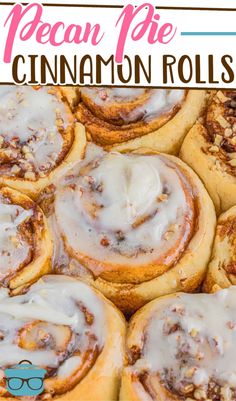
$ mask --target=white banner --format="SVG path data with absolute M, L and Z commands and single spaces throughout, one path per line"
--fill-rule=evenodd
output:
M 120 0 L 112 4 L 106 0 L 70 1 L 63 5 L 62 1 L 48 0 L 42 4 L 31 1 L 28 5 L 21 1 L 16 4 L 7 1 L 1 2 L 0 25 L 1 44 L 0 53 L 0 83 L 36 84 L 70 84 L 134 86 L 219 88 L 236 87 L 236 0 L 224 1 L 225 2 L 215 0 L 206 2 L 201 0 L 191 0 L 191 7 L 189 1 L 179 0 L 154 1 L 147 2 Z

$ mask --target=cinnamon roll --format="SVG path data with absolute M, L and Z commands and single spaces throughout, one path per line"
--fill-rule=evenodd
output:
M 62 96 L 66 99 L 69 104 L 69 105 L 72 110 L 73 111 L 76 106 L 77 106 L 80 99 L 80 95 L 79 90 L 77 86 L 60 86 L 60 90 L 62 94 Z
M 41 209 L 30 199 L 21 193 L 9 188 L 3 187 L 0 191 L 0 286 L 6 286 L 13 290 L 18 289 L 35 281 L 41 276 L 49 272 L 51 268 L 51 260 L 53 252 L 52 237 L 45 217 Z
M 6 290 L 0 289 L 0 369 L 1 373 L 0 384 L 0 400 L 13 400 L 5 385 L 4 370 L 26 359 L 38 367 L 45 369 L 44 392 L 33 399 L 48 400 L 105 401 L 113 401 L 117 400 L 120 375 L 123 362 L 125 327 L 124 320 L 116 308 L 100 294 L 85 284 L 69 277 L 61 276 L 45 276 L 30 288 L 25 294 L 14 297 L 9 297 Z
M 185 136 L 196 120 L 200 113 L 205 101 L 205 91 L 199 91 L 169 90 L 164 89 L 118 88 L 89 88 L 85 87 L 80 89 L 81 100 L 77 107 L 77 117 L 85 126 L 88 134 L 96 144 L 108 147 L 115 147 L 118 151 L 133 150 L 142 147 L 149 147 L 156 150 L 167 153 L 177 154 Z
M 121 393 L 120 401 L 236 401 L 236 368 L 235 364 L 236 342 L 236 286 L 212 295 L 204 294 L 177 294 L 159 299 L 148 304 L 133 317 L 130 324 L 127 339 L 127 364 L 123 374 Z
M 54 207 L 54 233 L 60 233 L 65 251 L 71 259 L 77 260 L 89 273 L 87 279 L 124 311 L 133 311 L 155 297 L 180 290 L 193 291 L 202 281 L 209 258 L 214 234 L 215 222 L 215 214 L 213 204 L 203 186 L 195 174 L 177 158 L 143 149 L 135 153 L 123 154 L 116 152 L 107 153 L 92 145 L 78 174 L 70 174 L 63 185 L 56 191 Z M 83 274 L 78 268 L 78 275 Z
M 184 142 L 179 156 L 189 165 L 194 169 L 203 181 L 215 205 L 218 214 L 223 211 L 225 211 L 236 204 L 236 91 L 219 91 L 211 96 L 209 103 L 204 117 L 191 129 Z
M 21 191 L 33 198 L 37 197 L 41 190 L 50 184 L 55 180 L 68 165 L 80 159 L 83 154 L 85 146 L 85 134 L 83 126 L 76 123 L 73 115 L 68 104 L 64 93 L 57 87 L 2 86 L 0 89 L 0 185 L 5 185 Z
M 236 205 L 226 212 L 219 217 L 214 244 L 212 253 L 212 257 L 210 262 L 206 279 L 204 286 L 205 292 L 213 292 L 220 288 L 226 288 L 232 285 L 236 285 Z

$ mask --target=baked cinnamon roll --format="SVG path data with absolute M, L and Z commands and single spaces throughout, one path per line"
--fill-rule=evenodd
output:
M 199 91 L 170 90 L 162 89 L 120 88 L 85 88 L 80 89 L 81 100 L 77 107 L 77 114 L 78 120 L 84 124 L 89 135 L 96 144 L 108 147 L 114 147 L 118 150 L 133 150 L 142 147 L 149 147 L 156 150 L 167 153 L 177 154 L 185 136 L 196 120 L 200 113 L 205 101 L 205 91 Z
M 92 145 L 78 174 L 70 174 L 65 180 L 65 184 L 56 190 L 53 216 L 55 237 L 60 233 L 65 251 L 70 259 L 77 260 L 88 273 L 87 279 L 124 311 L 133 311 L 153 298 L 179 290 L 194 291 L 202 281 L 210 254 L 215 225 L 215 214 L 213 205 L 205 189 L 195 174 L 183 163 L 175 157 L 155 153 L 144 149 L 137 153 L 122 154 L 115 152 L 108 153 Z M 78 276 L 85 274 L 78 268 Z M 59 246 L 60 254 L 62 245 Z
M 232 285 L 236 285 L 236 206 L 221 215 L 218 221 L 212 254 L 212 258 L 210 262 L 206 279 L 204 286 L 205 292 L 213 292 L 220 288 L 226 288 Z
M 85 135 L 83 126 L 76 123 L 67 101 L 64 93 L 57 87 L 2 86 L 0 89 L 0 185 L 5 185 L 21 191 L 28 195 L 32 198 L 36 198 L 42 189 L 52 183 L 52 181 L 57 179 L 67 166 L 81 158 L 83 154 L 85 146 Z
M 0 191 L 0 286 L 6 286 L 13 290 L 18 289 L 35 281 L 41 276 L 49 272 L 51 268 L 51 260 L 53 252 L 53 247 L 51 234 L 45 217 L 41 209 L 29 198 L 21 193 L 9 188 L 3 187 Z
M 25 294 L 10 298 L 5 290 L 0 289 L 0 369 L 1 373 L 0 384 L 0 399 L 5 401 L 14 399 L 8 392 L 5 385 L 4 370 L 16 364 L 21 360 L 28 360 L 38 367 L 45 369 L 44 392 L 33 399 L 46 400 L 63 400 L 92 401 L 117 400 L 121 369 L 123 363 L 125 326 L 124 320 L 116 308 L 100 294 L 83 283 L 71 278 L 63 276 L 45 276 L 30 288 Z
M 193 127 L 187 136 L 184 142 L 179 156 L 189 165 L 194 169 L 203 181 L 215 205 L 218 214 L 223 211 L 225 211 L 236 204 L 236 91 L 219 91 L 211 96 L 204 118 Z
M 71 109 L 73 112 L 74 108 L 78 105 L 80 99 L 80 95 L 79 90 L 77 86 L 60 86 L 60 90 L 62 94 L 62 95 L 67 101 L 68 102 Z
M 226 290 L 220 291 L 214 295 L 200 294 L 189 295 L 185 294 L 177 294 L 161 298 L 148 304 L 133 317 L 130 323 L 127 339 L 127 364 L 123 376 L 120 401 L 236 401 L 236 369 L 235 365 L 236 339 L 236 286 Z

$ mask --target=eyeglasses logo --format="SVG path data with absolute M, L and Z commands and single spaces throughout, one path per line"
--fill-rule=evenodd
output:
M 34 396 L 38 395 L 42 393 L 44 389 L 44 378 L 47 371 L 38 367 L 34 365 L 28 360 L 22 360 L 19 364 L 5 370 L 5 373 L 7 385 L 7 389 L 9 393 L 15 396 Z

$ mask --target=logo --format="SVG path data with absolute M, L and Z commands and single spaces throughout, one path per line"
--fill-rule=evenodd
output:
M 28 360 L 22 360 L 19 364 L 7 369 L 5 369 L 5 373 L 7 385 L 7 389 L 9 393 L 15 396 L 34 396 L 38 395 L 42 393 L 44 389 L 44 378 L 47 371 L 38 367 L 34 365 Z

